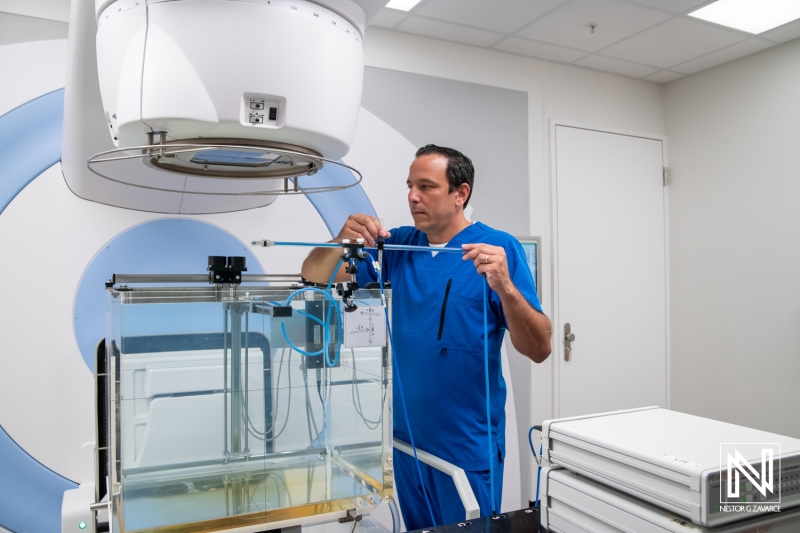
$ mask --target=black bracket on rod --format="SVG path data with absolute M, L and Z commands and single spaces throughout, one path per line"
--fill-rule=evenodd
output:
M 242 280 L 242 273 L 247 271 L 246 262 L 246 258 L 239 256 L 232 256 L 228 257 L 222 256 L 208 256 L 208 269 L 210 276 L 209 282 L 213 284 L 222 284 L 226 283 L 233 284 L 240 284 Z

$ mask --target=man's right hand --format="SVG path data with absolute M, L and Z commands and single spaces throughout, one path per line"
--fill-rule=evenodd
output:
M 391 232 L 384 230 L 379 220 L 374 217 L 363 214 L 356 214 L 349 217 L 338 235 L 332 242 L 340 243 L 344 239 L 356 240 L 363 239 L 366 245 L 372 247 L 376 246 L 376 240 L 378 236 L 389 237 Z M 337 264 L 342 251 L 337 248 L 314 248 L 304 262 L 301 271 L 304 278 L 317 283 L 324 283 L 328 282 Z M 334 281 L 345 281 L 349 278 L 344 265 L 342 265 L 335 277 Z
M 390 232 L 384 229 L 378 219 L 372 216 L 361 214 L 349 215 L 339 234 L 333 241 L 340 242 L 344 239 L 349 239 L 354 242 L 357 239 L 363 239 L 366 245 L 372 247 L 376 246 L 376 240 L 378 236 L 390 237 Z

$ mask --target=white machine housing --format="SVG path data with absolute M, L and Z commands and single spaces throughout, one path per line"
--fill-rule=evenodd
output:
M 775 434 L 655 407 L 643 408 L 545 421 L 542 428 L 543 459 L 546 465 L 561 466 L 680 515 L 701 526 L 714 526 L 754 516 L 752 510 L 724 512 L 720 510 L 720 484 L 727 476 L 727 464 L 720 464 L 720 445 L 724 443 L 779 443 L 781 454 L 773 458 L 780 464 L 780 477 L 774 476 L 782 496 L 780 506 L 785 510 L 800 503 L 800 440 Z M 747 452 L 744 457 L 754 468 L 759 469 L 761 457 Z M 741 497 L 753 498 L 757 492 L 749 481 Z M 759 502 L 757 498 L 745 501 Z
M 116 147 L 148 145 L 147 133 L 165 131 L 171 140 L 214 138 L 273 141 L 307 148 L 330 159 L 338 159 L 349 151 L 360 106 L 363 76 L 363 49 L 364 20 L 349 19 L 327 6 L 326 0 L 313 3 L 306 0 L 123 0 L 109 1 L 97 0 L 97 63 L 101 94 L 108 130 Z
M 331 185 L 329 172 L 310 177 L 325 164 L 320 157 L 336 161 L 349 151 L 360 107 L 363 72 L 362 38 L 365 28 L 389 0 L 148 0 L 72 0 L 71 5 L 64 106 L 61 166 L 66 184 L 75 195 L 86 200 L 134 210 L 173 214 L 198 214 L 230 212 L 267 206 L 281 193 L 307 194 L 312 187 Z M 151 143 L 171 143 L 173 152 L 125 149 Z M 178 153 L 175 144 L 199 146 L 198 150 Z M 286 149 L 302 154 L 303 158 L 287 154 Z M 299 183 L 290 176 L 302 176 Z
M 773 533 L 793 533 L 800 530 L 800 508 L 790 509 L 784 512 L 758 516 L 712 528 L 696 526 L 677 515 L 617 490 L 570 471 L 556 467 L 544 467 L 541 472 L 543 496 L 540 512 L 542 526 L 553 533 L 738 533 L 768 532 Z

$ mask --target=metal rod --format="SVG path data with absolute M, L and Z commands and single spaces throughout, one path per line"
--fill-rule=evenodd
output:
M 282 281 L 301 281 L 303 277 L 299 274 L 242 274 L 242 282 L 259 282 Z
M 228 478 L 226 475 L 223 479 L 225 492 L 225 498 L 226 516 L 230 516 L 230 512 L 229 491 L 229 483 Z
M 142 283 L 210 283 L 211 279 L 209 274 L 114 274 L 112 279 L 115 284 Z M 301 281 L 303 277 L 299 274 L 242 274 L 241 279 L 242 282 L 278 282 L 276 281 L 288 282 Z
M 245 383 L 244 404 L 245 418 L 244 422 L 245 426 L 245 447 L 244 451 L 247 455 L 250 452 L 249 447 L 249 312 L 245 311 Z
M 450 248 L 446 247 L 438 248 L 434 248 L 423 246 L 401 245 L 384 244 L 384 250 L 412 251 L 423 252 L 430 252 L 432 251 L 448 253 L 465 253 L 462 248 Z M 376 249 L 376 247 L 364 247 L 371 250 Z
M 242 416 L 241 393 L 242 395 L 241 377 L 241 313 L 239 309 L 232 306 L 230 314 L 231 318 L 231 452 L 235 454 L 242 452 L 242 425 L 241 420 Z
M 231 484 L 232 486 L 232 503 L 234 514 L 241 514 L 243 509 L 243 502 L 244 498 L 243 491 L 243 485 L 241 480 L 239 477 L 235 477 Z
M 267 247 L 272 246 L 290 246 L 309 247 L 332 248 L 340 248 L 344 245 L 340 243 L 330 243 L 326 242 L 322 243 L 288 241 L 271 241 L 265 240 L 263 241 L 253 241 L 252 245 L 258 245 Z M 385 244 L 383 249 L 388 250 L 427 252 L 432 251 L 450 253 L 465 253 L 461 248 L 432 248 L 424 246 L 400 245 Z M 377 247 L 373 247 L 365 246 L 364 248 L 370 250 L 377 250 Z
M 91 504 L 89 507 L 90 512 L 95 512 L 108 509 L 109 504 L 108 500 L 104 502 L 99 502 Z
M 251 455 L 249 461 L 275 461 L 303 457 L 312 457 L 316 459 L 322 454 L 328 453 L 326 449 L 319 447 L 293 451 L 275 452 Z M 248 461 L 248 459 L 242 456 L 233 456 L 225 463 L 219 459 L 212 459 L 173 464 L 169 466 L 170 470 L 215 466 L 222 464 L 234 464 Z M 164 465 L 153 466 L 124 469 L 121 473 L 127 476 L 133 476 L 151 473 L 157 473 L 160 475 L 164 473 Z M 381 444 L 378 440 L 364 444 L 361 448 L 379 447 Z M 279 469 L 284 468 L 282 464 L 275 463 L 272 467 L 263 467 L 269 469 Z M 342 447 L 336 447 L 339 449 L 348 450 L 348 448 Z
M 228 404 L 227 400 L 228 392 L 228 377 L 227 366 L 228 362 L 227 345 L 228 323 L 228 310 L 224 308 L 223 344 L 223 352 L 224 356 L 223 360 L 224 384 L 224 391 L 223 395 L 224 399 L 224 455 L 226 458 L 229 452 L 228 447 Z M 227 493 L 227 486 L 226 488 L 226 495 Z
M 245 479 L 245 485 L 244 490 L 246 506 L 245 512 L 250 514 L 251 506 L 251 499 L 249 498 L 250 490 L 250 481 L 251 477 L 250 472 L 247 472 Z
M 173 283 L 190 282 L 204 282 L 208 283 L 210 280 L 210 274 L 187 275 L 181 274 L 115 274 L 112 279 L 115 284 L 163 282 Z

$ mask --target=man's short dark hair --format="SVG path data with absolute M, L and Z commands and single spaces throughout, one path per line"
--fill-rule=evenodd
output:
M 470 192 L 463 206 L 465 209 L 472 195 L 474 179 L 474 169 L 472 161 L 462 153 L 452 148 L 442 147 L 432 144 L 428 144 L 418 149 L 416 153 L 416 157 L 433 154 L 440 155 L 447 158 L 448 162 L 446 172 L 450 193 L 454 192 L 460 185 L 465 183 L 469 185 Z

